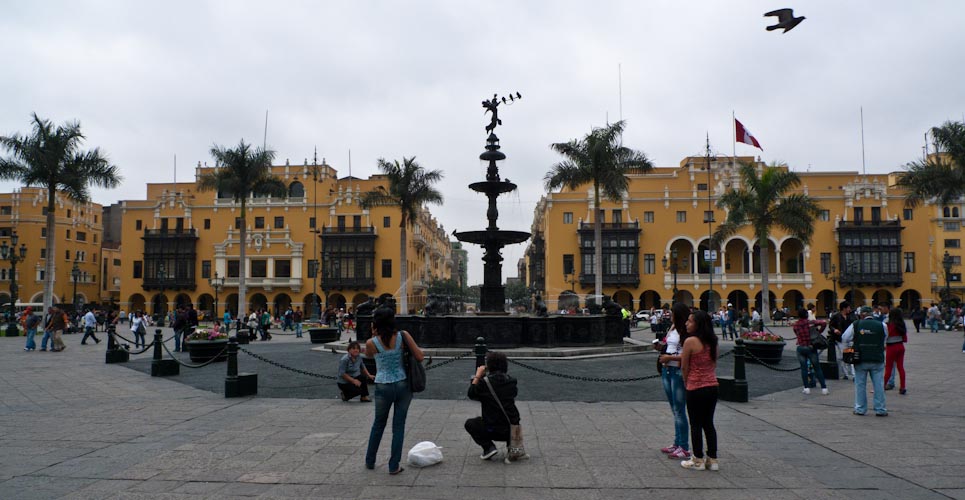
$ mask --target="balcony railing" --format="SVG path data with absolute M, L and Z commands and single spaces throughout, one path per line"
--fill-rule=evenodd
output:
M 622 229 L 639 229 L 639 223 L 636 221 L 629 221 L 627 222 L 619 222 L 601 223 L 601 230 Z M 579 229 L 582 230 L 590 230 L 594 229 L 594 222 L 581 222 Z
M 363 290 L 361 289 L 371 290 L 375 290 L 375 279 L 371 277 L 367 278 L 362 277 L 346 278 L 348 277 L 334 278 L 327 278 L 323 277 L 320 286 L 323 290 L 344 290 L 348 289 L 355 290 Z
M 838 221 L 838 228 L 858 227 L 863 228 L 899 227 L 901 227 L 901 220 L 863 220 L 861 221 Z
M 762 273 L 728 273 L 724 274 L 715 274 L 713 280 L 715 285 L 722 284 L 738 285 L 743 284 L 760 284 L 762 279 Z M 803 273 L 768 273 L 769 284 L 807 285 L 814 283 L 812 273 L 807 272 Z M 677 272 L 677 279 L 678 289 L 683 285 L 709 285 L 710 279 L 708 274 Z M 664 286 L 673 287 L 673 272 L 664 271 Z
M 246 287 L 250 289 L 253 288 L 263 288 L 269 291 L 275 288 L 289 288 L 296 292 L 300 290 L 303 285 L 303 279 L 299 277 L 274 277 L 270 278 L 264 277 L 248 277 L 246 280 Z M 239 277 L 230 277 L 225 279 L 224 285 L 226 288 L 239 287 Z
M 176 228 L 172 229 L 144 229 L 144 237 L 190 237 L 197 238 L 198 234 L 197 230 L 193 228 Z
M 333 227 L 323 227 L 323 234 L 331 235 L 332 234 L 375 234 L 375 228 L 371 226 L 361 226 L 357 227 L 353 226 L 337 226 Z

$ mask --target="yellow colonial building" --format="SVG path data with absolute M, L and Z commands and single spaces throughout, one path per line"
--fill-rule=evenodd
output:
M 78 305 L 110 301 L 110 296 L 101 293 L 101 282 L 104 276 L 100 269 L 102 234 L 102 207 L 96 203 L 78 202 L 59 192 L 55 195 L 55 246 L 53 252 L 47 252 L 46 243 L 47 189 L 24 187 L 9 193 L 0 194 L 0 244 L 10 245 L 14 232 L 18 241 L 16 252 L 19 256 L 21 245 L 25 250 L 24 259 L 17 264 L 18 303 L 42 303 L 47 259 L 55 259 L 54 304 L 73 304 L 75 285 L 73 270 L 76 264 L 76 301 Z M 10 303 L 11 266 L 9 260 L 0 261 L 0 304 Z
M 620 202 L 603 201 L 603 292 L 630 309 L 657 307 L 677 300 L 706 309 L 710 300 L 715 308 L 729 302 L 740 308 L 762 305 L 761 276 L 768 273 L 771 308 L 786 306 L 792 311 L 813 303 L 819 316 L 832 309 L 835 298 L 865 306 L 888 300 L 906 309 L 940 301 L 947 283 L 954 298 L 961 295 L 961 229 L 965 207 L 927 204 L 912 209 L 905 206 L 903 191 L 895 185 L 897 174 L 862 175 L 857 172 L 798 172 L 802 181 L 797 191 L 815 198 L 821 207 L 812 241 L 806 244 L 774 227 L 767 248 L 770 268 L 761 270 L 761 247 L 749 228 L 724 241 L 720 247 L 710 248 L 710 235 L 727 216 L 717 205 L 718 198 L 729 189 L 740 187 L 741 181 L 733 157 L 687 157 L 679 165 L 629 175 L 629 190 Z M 542 292 L 550 310 L 557 309 L 562 295 L 571 290 L 585 299 L 594 288 L 593 191 L 589 184 L 583 188 L 546 194 L 537 204 L 531 231 L 534 235 L 526 252 L 528 283 Z M 739 157 L 739 161 L 765 166 L 751 157 Z M 946 274 L 943 263 L 947 251 L 951 271 Z
M 352 307 L 371 297 L 392 296 L 398 301 L 403 293 L 408 293 L 410 308 L 419 309 L 426 303 L 426 287 L 432 280 L 448 278 L 452 271 L 451 248 L 443 227 L 424 209 L 408 234 L 407 263 L 400 262 L 400 212 L 396 206 L 380 206 L 365 210 L 359 204 L 362 194 L 389 183 L 384 176 L 338 178 L 336 170 L 328 165 L 286 165 L 272 166 L 272 173 L 288 186 L 287 198 L 253 197 L 247 200 L 247 241 L 241 242 L 236 218 L 240 217 L 240 204 L 224 193 L 198 191 L 196 182 L 147 184 L 146 200 L 123 200 L 118 207 L 123 243 L 121 247 L 121 307 L 129 311 L 142 310 L 150 314 L 163 313 L 177 305 L 190 302 L 205 314 L 237 313 L 239 276 L 245 271 L 248 309 L 268 308 L 275 312 L 298 306 L 310 316 L 316 306 Z M 408 290 L 401 290 L 400 265 L 408 265 Z M 240 244 L 246 245 L 246 263 L 240 263 Z M 210 170 L 199 165 L 194 178 Z

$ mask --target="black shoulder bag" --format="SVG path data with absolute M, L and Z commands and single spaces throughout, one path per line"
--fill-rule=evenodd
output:
M 423 392 L 426 387 L 426 373 L 425 366 L 421 363 L 415 360 L 411 350 L 405 338 L 407 334 L 403 333 L 399 338 L 403 343 L 403 361 L 406 374 L 410 389 L 414 393 Z

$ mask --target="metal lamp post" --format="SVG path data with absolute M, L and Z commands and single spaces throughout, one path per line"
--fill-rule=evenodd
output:
M 18 254 L 17 247 L 19 239 L 15 231 L 11 233 L 10 240 L 10 246 L 4 241 L 0 247 L 0 256 L 3 260 L 7 260 L 11 263 L 10 284 L 10 292 L 11 298 L 9 322 L 6 333 L 7 336 L 19 336 L 19 330 L 16 323 L 16 312 L 15 308 L 18 300 L 18 293 L 19 289 L 16 280 L 16 264 L 26 258 L 26 247 L 21 243 Z
M 847 267 L 850 280 L 851 298 L 850 302 L 853 310 L 855 310 L 860 307 L 857 303 L 855 292 L 855 284 L 857 272 L 859 268 L 857 263 L 852 261 L 848 263 Z
M 78 304 L 77 302 L 78 298 L 77 293 L 77 284 L 80 278 L 81 272 L 77 260 L 75 259 L 71 272 L 71 274 L 73 281 L 73 304 L 75 315 L 79 314 Z
M 838 277 L 836 273 L 836 267 L 834 263 L 831 263 L 829 272 L 824 273 L 825 278 L 831 280 L 833 285 L 833 302 L 831 307 L 831 311 L 835 311 L 837 307 L 838 303 L 836 284 Z
M 953 264 L 953 260 L 948 251 L 945 251 L 942 261 L 942 265 L 944 270 L 945 278 L 945 287 L 944 302 L 949 306 L 951 302 L 950 287 L 950 275 Z
M 214 313 L 215 320 L 218 316 L 219 293 L 224 286 L 225 282 L 225 277 L 219 277 L 218 273 L 214 272 L 214 277 L 211 281 L 211 285 L 215 292 Z
M 662 259 L 662 265 L 665 270 L 670 270 L 673 277 L 673 287 L 672 304 L 676 304 L 677 300 L 678 286 L 677 287 L 678 259 L 678 250 L 675 248 L 671 250 L 671 258 L 669 264 L 666 255 Z

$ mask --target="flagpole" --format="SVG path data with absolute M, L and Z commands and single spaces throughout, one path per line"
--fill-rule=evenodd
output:
M 732 110 L 732 140 L 733 154 L 732 165 L 736 166 L 737 162 L 736 158 L 736 116 L 734 110 Z

